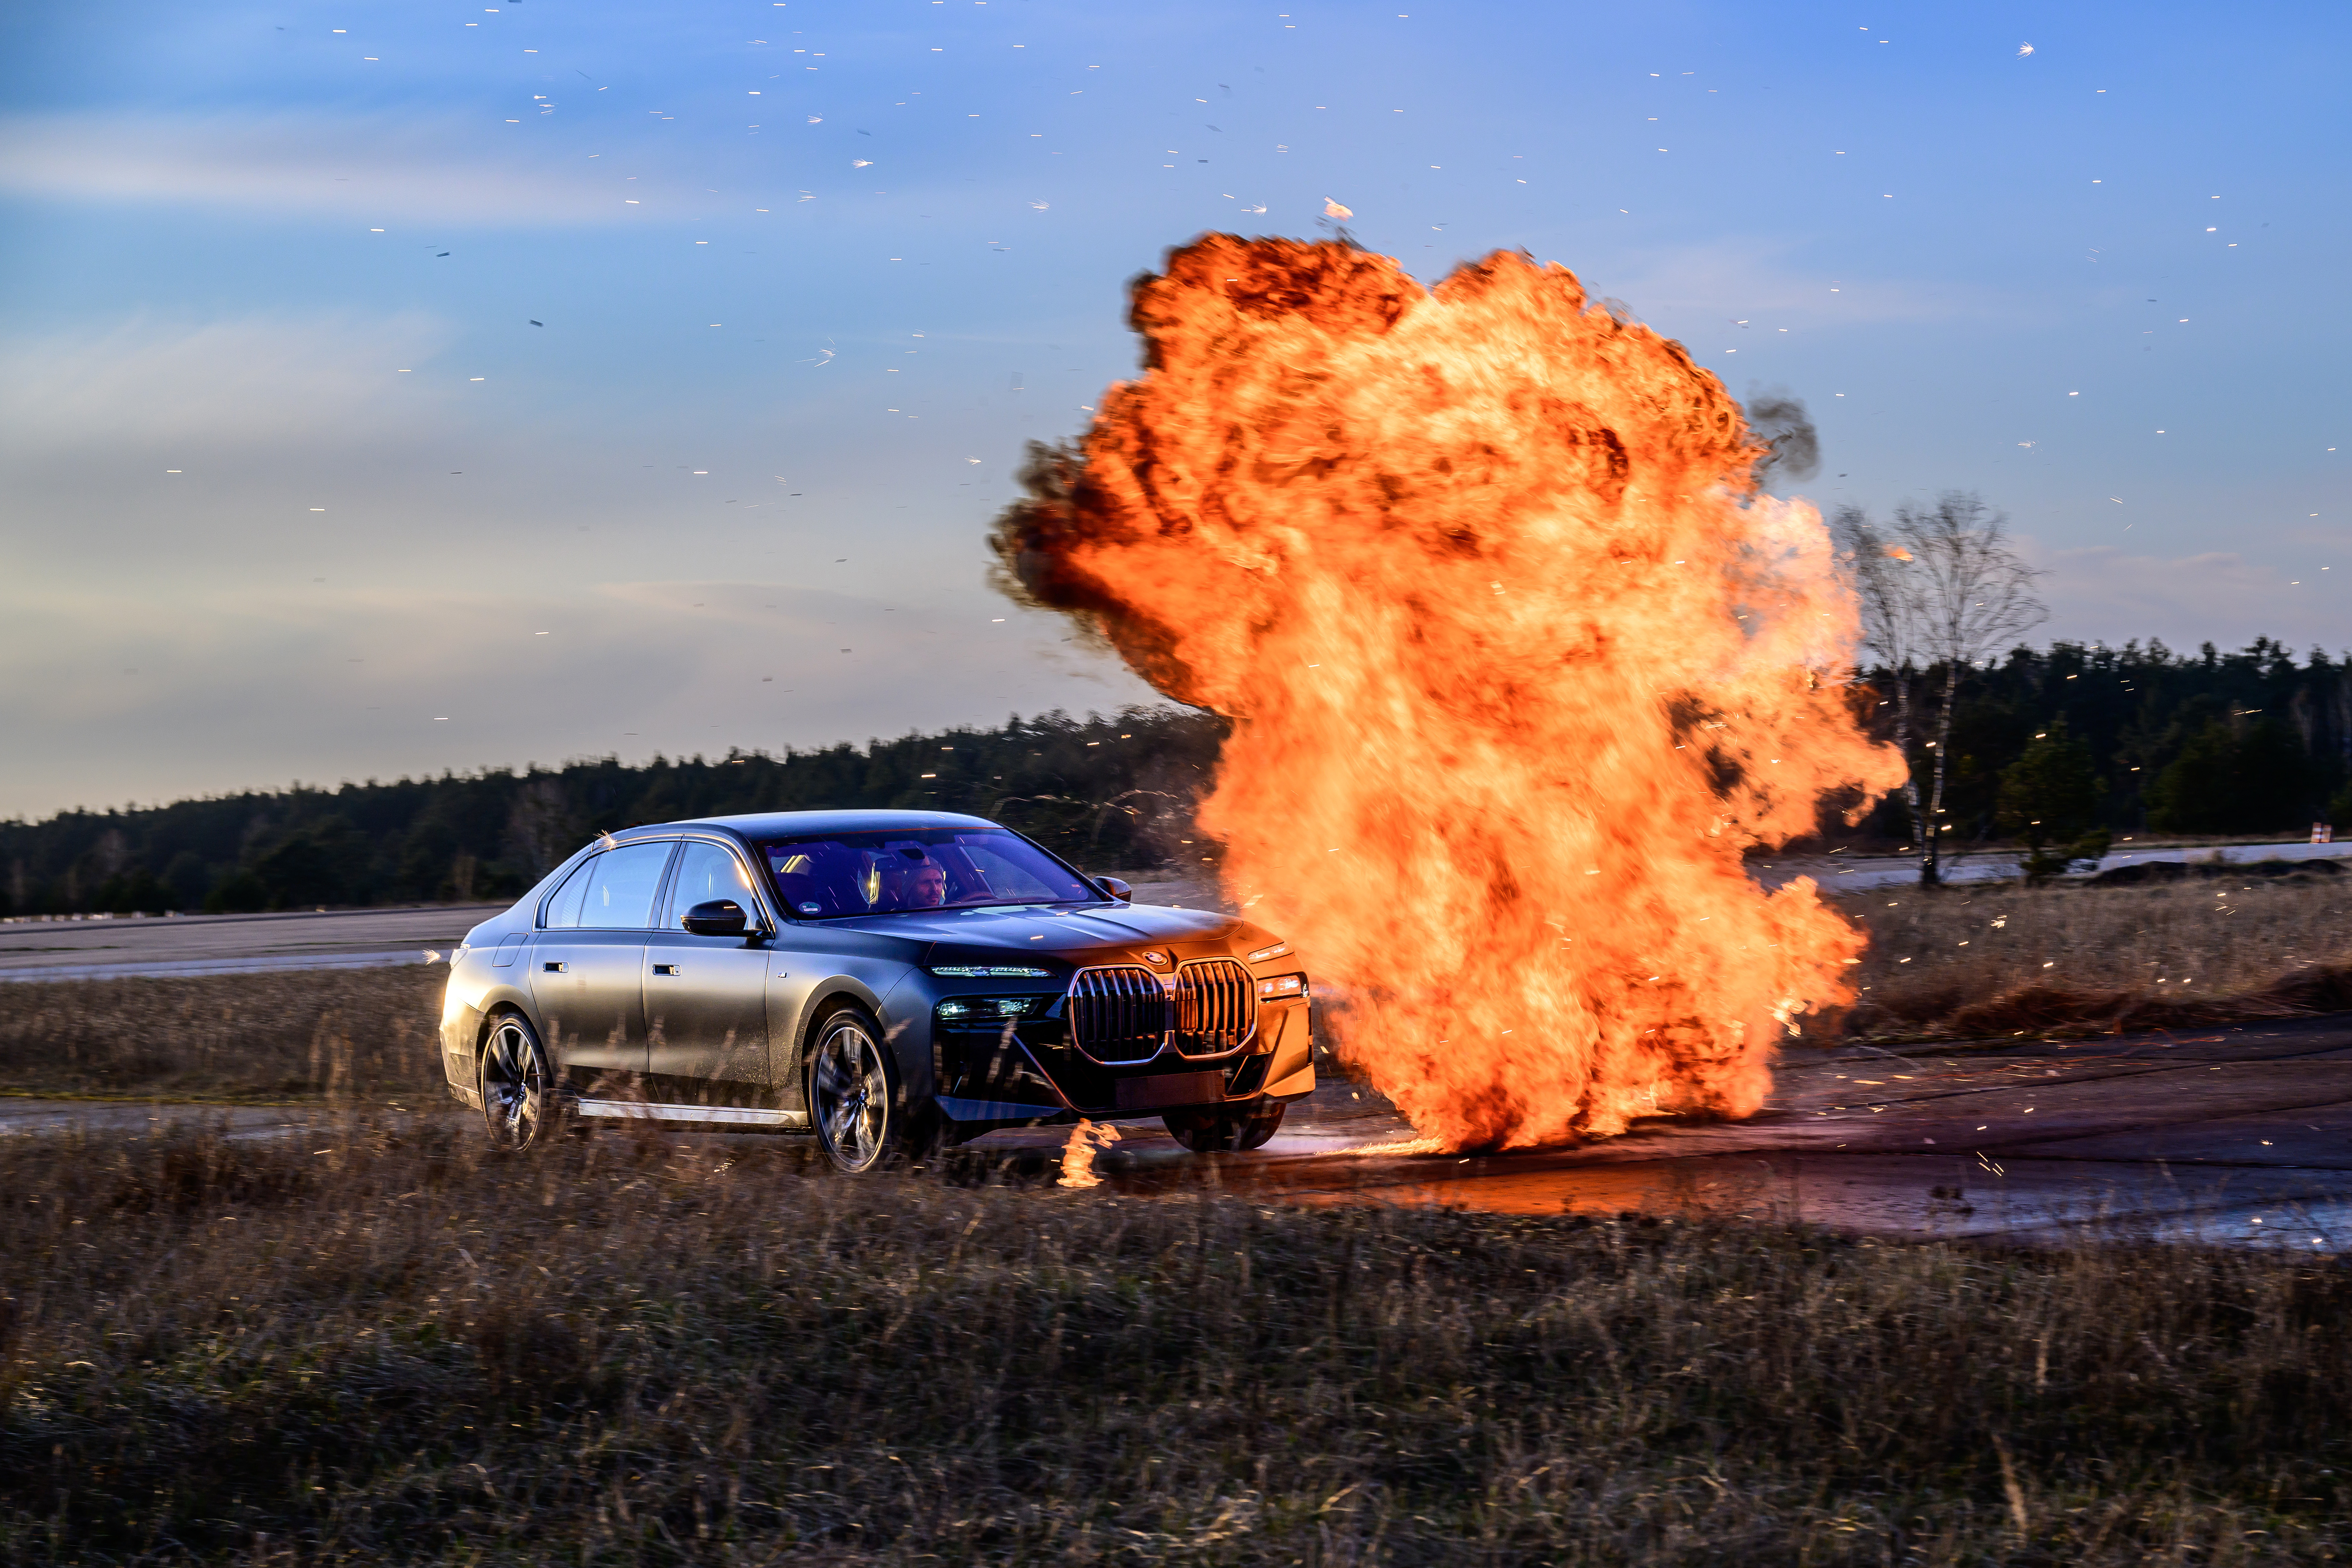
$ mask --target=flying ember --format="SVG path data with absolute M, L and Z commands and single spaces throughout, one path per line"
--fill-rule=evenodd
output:
M 1827 795 L 1851 806 L 1899 783 L 1901 761 L 1858 732 L 1846 703 L 1854 612 L 1816 511 L 1759 493 L 1752 471 L 1765 453 L 1726 390 L 1675 343 L 1589 301 L 1570 271 L 1499 252 L 1425 290 L 1393 260 L 1340 243 L 1213 237 L 1171 253 L 1166 273 L 1136 283 L 1130 321 L 1145 340 L 1145 374 L 1111 389 L 1078 442 L 1033 452 L 1027 496 L 1000 518 L 994 541 L 1014 592 L 1069 613 L 1167 695 L 1230 717 L 1233 731 L 1200 823 L 1224 842 L 1228 890 L 1341 995 L 1336 1047 L 1433 1140 L 1453 1148 L 1529 1146 L 1618 1132 L 1642 1115 L 1748 1115 L 1762 1103 L 1777 1039 L 1805 1014 L 1852 1000 L 1842 973 L 1864 942 L 1802 879 L 1767 894 L 1745 874 L 1742 852 L 1811 830 Z

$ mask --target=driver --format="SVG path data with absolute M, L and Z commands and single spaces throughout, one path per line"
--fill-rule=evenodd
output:
M 937 861 L 926 861 L 911 868 L 906 882 L 907 908 L 939 908 L 946 904 L 947 880 L 944 869 Z

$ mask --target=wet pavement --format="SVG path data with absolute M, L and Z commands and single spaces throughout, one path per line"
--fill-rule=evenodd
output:
M 1694 1125 L 1662 1121 L 1588 1147 L 1472 1155 L 1402 1152 L 1412 1130 L 1366 1089 L 1330 1085 L 1299 1106 L 1264 1151 L 1200 1162 L 1156 1130 L 1133 1129 L 1094 1165 L 1108 1185 L 1140 1194 L 1213 1181 L 1227 1190 L 1286 1201 L 1459 1206 L 1500 1212 L 1744 1215 L 1901 1237 L 2073 1236 L 2092 1227 L 2106 1234 L 2340 1250 L 2352 1247 L 2352 1018 L 2337 1018 L 2064 1044 L 1801 1050 L 1782 1062 L 1769 1106 L 1748 1122 Z M 1047 1150 L 1056 1142 L 1044 1133 L 994 1134 L 979 1144 Z
M 1370 1089 L 1328 1079 L 1263 1151 L 1203 1158 L 1184 1152 L 1155 1123 L 1122 1123 L 1120 1142 L 1095 1157 L 1102 1191 L 1150 1198 L 1213 1188 L 1265 1202 L 1453 1206 L 1508 1213 L 1748 1216 L 1882 1236 L 2061 1239 L 2084 1235 L 2352 1251 L 2352 1015 L 2313 1020 L 2083 1042 L 1800 1050 L 1782 1062 L 1768 1108 L 1745 1123 L 1643 1123 L 1626 1136 L 1579 1148 L 1468 1155 L 1413 1152 L 1412 1129 Z M 224 1128 L 233 1138 L 336 1137 L 349 1113 L 318 1107 L 220 1107 L 0 1099 L 0 1135 L 86 1130 L 139 1135 L 184 1120 Z M 990 1133 L 948 1156 L 959 1179 L 1005 1179 L 1050 1197 L 1066 1129 Z M 473 1114 L 450 1105 L 404 1103 L 370 1109 L 370 1118 Z M 685 1144 L 746 1135 L 672 1131 Z
M 1791 856 L 1750 863 L 1751 875 L 1764 886 L 1776 888 L 1802 876 L 1811 876 L 1828 893 L 1916 883 L 1919 861 L 1910 857 L 1832 855 Z M 2277 860 L 2294 861 L 2352 858 L 2352 844 L 2312 843 L 2302 840 L 2219 846 L 2136 845 L 2126 839 L 2082 875 L 2133 865 L 2195 859 L 2242 864 Z M 2019 853 L 2013 849 L 1961 851 L 1944 861 L 1939 871 L 1946 882 L 1958 883 L 2011 880 L 2019 876 Z
M 178 976 L 419 963 L 445 956 L 472 926 L 506 907 L 503 903 L 241 915 L 149 917 L 68 921 L 12 921 L 0 925 L 0 982 L 142 976 Z

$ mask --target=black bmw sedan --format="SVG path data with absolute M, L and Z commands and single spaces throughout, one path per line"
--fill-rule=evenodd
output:
M 439 1037 L 452 1096 L 480 1110 L 492 1141 L 515 1151 L 543 1145 L 572 1118 L 638 1118 L 729 1129 L 813 1132 L 834 1164 L 853 1173 L 998 1128 L 1158 1116 L 1184 1145 L 1200 1152 L 1257 1147 L 1314 1084 L 1307 978 L 1286 943 L 1243 920 L 1212 911 L 1136 904 L 1119 879 L 1087 877 L 1019 833 L 972 816 L 912 811 L 824 811 L 705 818 L 600 836 L 504 913 L 477 926 L 452 957 Z

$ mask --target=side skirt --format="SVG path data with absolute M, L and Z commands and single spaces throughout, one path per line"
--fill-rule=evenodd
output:
M 578 1100 L 574 1110 L 580 1116 L 621 1120 L 643 1120 L 715 1126 L 751 1128 L 782 1131 L 809 1131 L 811 1124 L 806 1111 L 719 1106 L 696 1106 L 590 1099 Z

